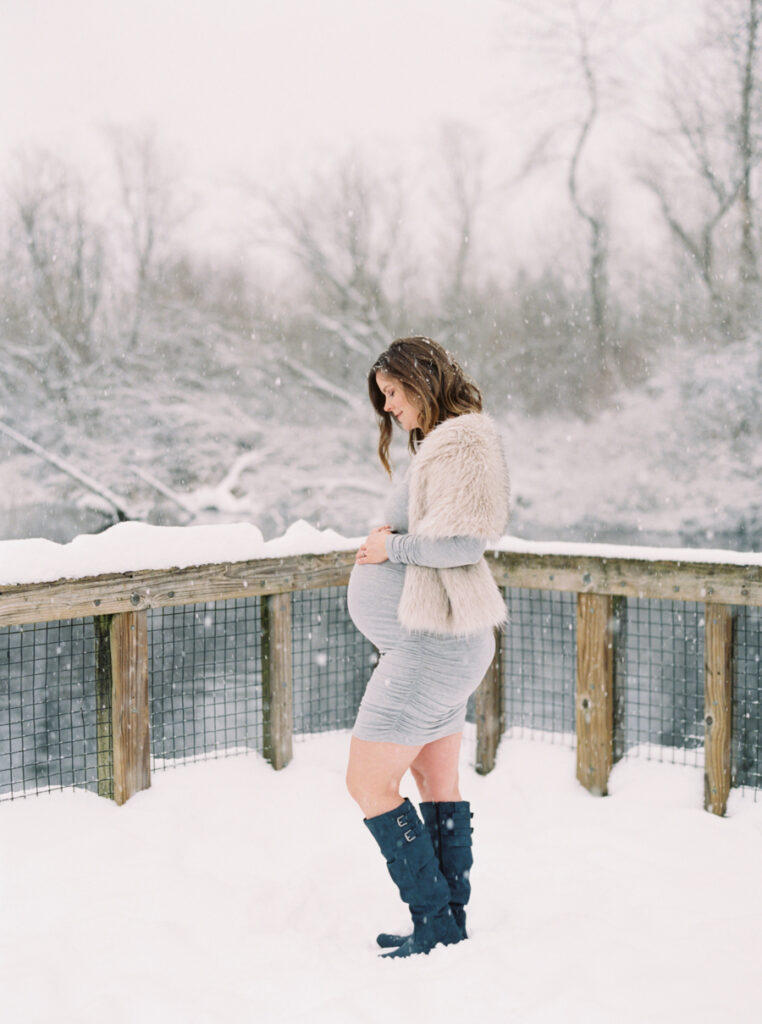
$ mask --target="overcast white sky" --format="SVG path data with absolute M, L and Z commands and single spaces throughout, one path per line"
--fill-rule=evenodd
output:
M 0 136 L 1 158 L 22 145 L 42 145 L 78 160 L 97 146 L 97 126 L 106 123 L 157 123 L 167 141 L 183 149 L 194 166 L 215 174 L 234 166 L 239 173 L 259 163 L 307 149 L 330 149 L 354 139 L 374 138 L 402 144 L 448 116 L 474 122 L 493 116 L 498 104 L 501 55 L 495 32 L 504 10 L 501 0 L 0 0 L 0 95 L 4 97 Z
M 82 168 L 111 162 L 100 128 L 111 125 L 156 128 L 172 168 L 198 201 L 188 231 L 206 247 L 234 245 L 240 219 L 240 183 L 294 179 L 360 144 L 393 168 L 411 166 L 428 171 L 441 159 L 441 150 L 433 150 L 441 123 L 452 120 L 481 129 L 487 152 L 498 155 L 498 179 L 511 180 L 543 129 L 521 96 L 527 79 L 558 70 L 540 53 L 521 51 L 515 44 L 516 7 L 505 0 L 0 0 L 0 181 L 15 150 L 42 146 Z M 617 0 L 616 13 L 638 26 L 639 48 L 622 72 L 643 95 L 661 41 L 697 12 L 699 0 L 672 0 L 666 11 L 661 0 Z M 544 186 L 535 176 L 510 209 L 509 241 L 517 252 L 541 251 L 558 215 L 552 203 L 566 215 L 568 202 L 562 177 Z M 621 121 L 596 131 L 602 154 L 593 160 L 592 185 L 609 174 L 610 149 L 630 145 L 630 127 Z M 571 117 L 576 118 L 573 87 L 556 73 L 541 118 L 562 118 L 558 108 L 571 98 Z M 642 195 L 622 213 L 640 227 Z

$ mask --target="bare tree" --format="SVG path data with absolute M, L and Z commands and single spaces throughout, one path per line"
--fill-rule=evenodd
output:
M 485 181 L 484 174 L 485 154 L 483 144 L 475 131 L 462 124 L 450 122 L 441 129 L 440 146 L 445 177 L 440 206 L 447 221 L 446 244 L 454 247 L 453 255 L 446 268 L 445 292 L 448 307 L 457 309 L 462 302 L 472 264 L 478 216 L 485 197 Z
M 755 220 L 755 172 L 762 157 L 762 95 L 760 77 L 760 0 L 716 0 L 705 8 L 698 40 L 685 50 L 677 62 L 672 54 L 665 74 L 664 117 L 655 132 L 664 160 L 648 163 L 639 178 L 655 196 L 665 222 L 678 247 L 685 252 L 707 291 L 713 306 L 727 317 L 730 305 L 729 283 L 736 278 L 744 300 L 760 283 Z M 737 254 L 729 259 L 725 251 Z
M 131 312 L 127 320 L 126 341 L 128 350 L 136 345 L 146 313 L 150 290 L 162 255 L 166 254 L 168 242 L 173 229 L 183 216 L 178 202 L 176 181 L 168 169 L 167 161 L 154 130 L 119 127 L 110 127 L 105 131 L 115 163 L 122 212 L 126 222 L 132 291 L 130 298 Z
M 16 217 L 16 238 L 24 253 L 32 286 L 30 297 L 39 321 L 44 325 L 53 363 L 59 374 L 91 364 L 98 356 L 98 345 L 92 329 L 103 297 L 104 253 L 102 231 L 89 213 L 84 184 L 75 172 L 50 155 L 38 153 L 21 157 L 10 185 L 10 191 Z
M 397 182 L 382 181 L 357 158 L 349 158 L 340 163 L 330 176 L 317 177 L 304 189 L 265 194 L 267 205 L 275 224 L 277 238 L 302 272 L 309 294 L 309 315 L 314 326 L 333 340 L 327 354 L 332 358 L 341 353 L 350 363 L 359 355 L 365 363 L 381 344 L 387 344 L 400 295 L 400 281 L 405 281 L 400 240 L 403 217 L 403 192 Z M 339 373 L 345 375 L 340 362 Z
M 590 371 L 591 382 L 605 394 L 614 387 L 616 375 L 615 339 L 611 325 L 609 287 L 609 219 L 606 199 L 610 167 L 595 136 L 621 96 L 615 63 L 632 27 L 610 0 L 547 0 L 531 4 L 516 0 L 508 2 L 521 21 L 515 33 L 531 53 L 543 56 L 542 67 L 549 70 L 541 91 L 530 98 L 537 111 L 537 141 L 527 162 L 527 173 L 553 161 L 565 166 L 565 185 L 571 207 L 584 230 L 585 276 L 591 341 L 593 345 L 595 367 Z
M 586 199 L 581 196 L 580 181 L 580 167 L 583 154 L 600 115 L 600 72 L 595 63 L 591 43 L 596 24 L 583 16 L 578 3 L 573 2 L 570 9 L 573 14 L 577 64 L 584 83 L 586 107 L 577 135 L 568 168 L 567 185 L 572 204 L 577 214 L 586 224 L 589 231 L 587 273 L 593 329 L 597 347 L 598 364 L 603 384 L 606 388 L 612 383 L 612 368 L 609 357 L 606 308 L 607 272 L 607 251 L 606 247 L 607 225 L 603 206 L 591 196 Z
M 730 33 L 728 38 L 731 45 L 740 48 L 736 64 L 740 74 L 741 107 L 738 128 L 738 137 L 741 162 L 742 180 L 739 197 L 742 214 L 741 219 L 741 241 L 740 250 L 742 279 L 747 282 L 759 283 L 760 278 L 755 236 L 754 207 L 752 196 L 752 174 L 760 158 L 760 118 L 761 110 L 759 53 L 760 49 L 760 19 L 762 15 L 762 3 L 758 0 L 747 0 L 738 12 L 741 16 L 740 31 Z

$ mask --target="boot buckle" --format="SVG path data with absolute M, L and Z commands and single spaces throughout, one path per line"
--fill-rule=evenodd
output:
M 402 829 L 407 827 L 408 823 L 405 819 L 404 814 L 397 817 L 396 820 L 398 827 Z
M 412 842 L 417 838 L 416 834 L 412 829 L 408 829 L 404 834 L 404 837 L 407 842 Z

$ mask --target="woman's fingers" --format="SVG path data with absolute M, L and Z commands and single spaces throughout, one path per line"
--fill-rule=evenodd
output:
M 388 526 L 377 528 L 371 532 L 366 540 L 359 549 L 356 556 L 356 562 L 363 563 L 377 564 L 387 560 L 386 548 L 385 544 L 386 536 L 391 532 Z

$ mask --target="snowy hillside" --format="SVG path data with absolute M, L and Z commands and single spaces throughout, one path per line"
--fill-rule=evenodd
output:
M 762 347 L 756 337 L 714 353 L 700 353 L 681 345 L 644 386 L 620 394 L 614 403 L 589 420 L 547 416 L 532 420 L 520 417 L 510 418 L 504 433 L 508 440 L 516 507 L 512 526 L 516 534 L 534 538 L 662 544 L 756 550 L 762 545 Z
M 513 500 L 512 533 L 525 538 L 756 550 L 762 545 L 762 348 L 756 337 L 699 358 L 688 347 L 677 347 L 668 362 L 640 387 L 621 392 L 596 414 L 584 418 L 555 412 L 532 416 L 515 409 L 516 401 L 500 401 L 501 382 L 489 382 L 488 407 L 501 426 L 512 478 Z M 131 429 L 134 411 L 130 405 L 116 407 L 114 419 L 81 451 L 67 451 L 74 464 L 85 464 L 116 492 L 129 496 L 138 516 L 157 523 L 251 522 L 271 539 L 298 519 L 356 537 L 380 521 L 388 483 L 375 457 L 376 430 L 369 407 L 350 408 L 303 381 L 283 379 L 275 399 L 269 390 L 257 391 L 253 405 L 240 381 L 229 394 L 208 392 L 200 404 L 195 389 L 178 386 L 174 403 L 145 409 Z M 0 465 L 0 521 L 6 537 L 43 536 L 62 541 L 109 525 L 114 509 L 64 474 L 1 438 L 8 456 Z M 146 482 L 145 476 L 163 481 L 175 494 L 174 501 Z M 396 465 L 403 467 L 408 456 L 401 437 L 396 448 Z M 277 412 L 281 406 L 290 410 L 286 420 Z M 51 423 L 51 446 L 59 443 Z

